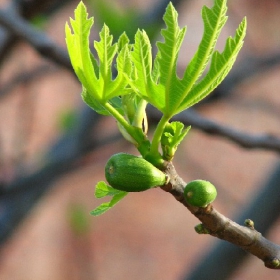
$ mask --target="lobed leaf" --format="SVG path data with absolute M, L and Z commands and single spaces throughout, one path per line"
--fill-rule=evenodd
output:
M 108 28 L 105 23 L 104 25 L 100 33 L 99 32 L 100 38 L 100 42 L 94 41 L 94 46 L 97 52 L 99 59 L 99 78 L 103 83 L 108 80 L 112 80 L 112 72 L 111 67 L 113 59 L 117 51 L 117 44 L 112 44 L 113 38 L 113 37 L 110 33 L 109 28 Z
M 176 73 L 177 61 L 180 48 L 184 38 L 186 32 L 186 28 L 181 29 L 178 25 L 178 14 L 173 6 L 170 1 L 163 18 L 166 24 L 167 29 L 163 29 L 161 33 L 165 41 L 163 42 L 157 42 L 158 52 L 156 59 L 159 69 L 159 82 L 165 87 L 165 91 L 160 94 L 164 94 L 165 100 L 165 104 L 164 113 L 171 115 L 178 105 L 178 101 L 180 100 L 180 96 L 176 90 L 177 84 L 179 80 Z
M 119 42 L 113 44 L 113 37 L 110 33 L 109 29 L 104 23 L 104 25 L 100 33 L 100 41 L 95 41 L 94 46 L 97 52 L 98 60 L 92 54 L 89 47 L 89 41 L 90 29 L 93 24 L 93 18 L 89 18 L 84 3 L 80 2 L 75 11 L 75 19 L 70 19 L 70 20 L 73 31 L 73 34 L 67 22 L 65 27 L 67 48 L 69 53 L 72 65 L 77 76 L 82 84 L 84 89 L 82 95 L 85 102 L 93 108 L 97 108 L 98 113 L 102 111 L 107 114 L 101 107 L 107 102 L 112 103 L 111 99 L 130 92 L 132 91 L 127 89 L 127 76 L 130 76 L 132 68 L 128 44 L 129 42 L 127 36 L 124 34 L 120 37 Z M 116 58 L 118 74 L 116 78 L 112 80 L 112 64 L 116 55 L 117 55 L 117 60 Z
M 221 31 L 227 20 L 226 14 L 227 10 L 226 1 L 222 0 L 215 0 L 215 4 L 211 9 L 205 6 L 203 7 L 202 12 L 202 16 L 204 24 L 204 31 L 202 39 L 197 51 L 194 56 L 191 60 L 184 74 L 182 81 L 183 84 L 188 84 L 188 90 L 196 82 L 201 75 L 205 69 L 213 52 L 219 35 Z
M 95 197 L 98 198 L 102 198 L 106 196 L 113 196 L 120 193 L 123 193 L 123 191 L 118 190 L 108 185 L 103 181 L 101 181 L 96 184 L 95 193 Z
M 73 30 L 73 34 L 67 22 L 65 26 L 66 38 L 66 43 L 71 62 L 75 72 L 77 76 L 80 81 L 88 90 L 94 94 L 98 94 L 97 93 L 96 85 L 97 81 L 94 68 L 91 61 L 91 53 L 89 47 L 89 38 L 90 30 L 92 26 L 94 21 L 92 17 L 88 19 L 88 16 L 85 5 L 81 2 L 80 2 L 74 12 L 75 16 L 75 20 L 70 17 L 70 22 Z
M 135 36 L 135 42 L 133 50 L 131 53 L 131 57 L 136 71 L 136 77 L 135 81 L 134 86 L 136 85 L 138 91 L 147 98 L 149 94 L 149 90 L 148 85 L 150 83 L 152 66 L 152 60 L 151 45 L 148 37 L 145 31 L 142 31 L 138 30 Z
M 232 67 L 241 48 L 243 44 L 243 42 L 246 32 L 246 24 L 247 26 L 246 18 L 244 18 L 237 30 L 234 38 L 230 37 L 227 40 L 225 48 L 223 52 L 221 53 L 217 51 L 214 52 L 212 58 L 210 68 L 207 74 L 199 83 L 195 85 L 186 97 L 179 108 L 178 112 L 192 106 L 204 98 L 219 85 L 228 73 Z
M 171 2 L 167 8 L 164 18 L 167 28 L 161 32 L 166 42 L 157 42 L 158 52 L 152 70 L 152 60 L 151 45 L 147 34 L 143 31 L 138 30 L 136 34 L 134 48 L 132 54 L 132 59 L 135 66 L 136 74 L 136 79 L 132 82 L 129 83 L 135 92 L 136 92 L 146 100 L 164 113 L 171 114 L 171 112 L 176 106 L 177 96 L 173 94 L 178 80 L 176 73 L 176 67 L 179 50 L 183 40 L 187 28 L 180 29 L 177 22 L 178 15 Z

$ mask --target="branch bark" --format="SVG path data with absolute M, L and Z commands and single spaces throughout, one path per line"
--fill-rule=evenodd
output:
M 196 227 L 196 231 L 201 234 L 209 234 L 220 239 L 227 241 L 235 245 L 257 257 L 263 261 L 265 266 L 272 269 L 280 269 L 280 246 L 266 239 L 262 234 L 255 230 L 253 221 L 249 220 L 245 220 L 243 226 L 236 223 L 220 213 L 210 204 L 206 208 L 190 206 L 184 198 L 184 188 L 186 184 L 178 175 L 173 164 L 171 163 L 167 163 L 164 171 L 169 175 L 170 179 L 169 183 L 161 188 L 165 191 L 173 195 L 175 199 L 184 205 L 195 216 L 203 223 Z

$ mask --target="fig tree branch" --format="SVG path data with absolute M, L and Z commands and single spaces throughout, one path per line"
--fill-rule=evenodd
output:
M 234 216 L 233 220 L 239 224 L 243 224 L 245 220 L 249 218 L 255 222 L 255 228 L 265 236 L 269 233 L 271 227 L 277 220 L 279 216 L 280 206 L 279 196 L 274 195 L 280 192 L 280 187 L 279 183 L 280 179 L 280 166 L 278 162 L 271 173 L 267 175 L 267 178 L 257 186 L 258 192 L 247 199 L 248 202 Z M 230 243 L 221 241 L 219 242 L 215 242 L 215 245 L 208 251 L 204 255 L 198 264 L 192 268 L 192 271 L 187 271 L 183 279 L 188 280 L 213 279 L 228 279 L 245 260 L 248 257 L 249 253 Z M 220 266 L 222 262 L 224 266 Z
M 220 213 L 210 204 L 204 208 L 191 206 L 186 201 L 184 197 L 184 188 L 186 184 L 178 175 L 173 164 L 168 162 L 164 171 L 170 176 L 170 180 L 168 184 L 162 187 L 163 190 L 172 194 L 176 200 L 182 203 L 194 215 L 201 221 L 201 224 L 196 227 L 196 231 L 201 234 L 209 234 L 220 239 L 227 241 L 235 245 L 257 257 L 263 261 L 266 267 L 273 269 L 280 269 L 280 246 L 271 242 L 262 236 L 263 235 L 254 229 L 254 222 L 248 219 L 244 221 L 245 225 L 240 225 L 231 220 Z

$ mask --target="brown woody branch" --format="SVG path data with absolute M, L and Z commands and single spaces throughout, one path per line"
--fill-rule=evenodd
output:
M 183 204 L 194 215 L 203 223 L 196 228 L 197 233 L 208 234 L 231 243 L 254 255 L 263 261 L 266 267 L 273 269 L 280 269 L 280 246 L 268 240 L 260 233 L 254 229 L 253 221 L 247 219 L 244 226 L 238 224 L 221 214 L 210 204 L 204 208 L 192 206 L 186 202 L 183 194 L 186 183 L 178 175 L 173 164 L 168 162 L 164 171 L 169 175 L 170 179 L 168 184 L 162 187 L 163 190 L 172 194 L 174 198 Z

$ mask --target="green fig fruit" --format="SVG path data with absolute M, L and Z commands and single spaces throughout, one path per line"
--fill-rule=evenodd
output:
M 152 164 L 141 157 L 136 156 L 124 153 L 119 153 L 112 156 L 108 161 L 105 168 L 105 175 L 106 179 L 111 186 L 116 189 L 128 192 L 140 192 L 157 186 L 161 186 L 166 183 L 167 177 L 162 171 L 158 169 Z
M 184 190 L 184 195 L 186 200 L 190 205 L 200 207 L 205 207 L 209 204 L 214 201 L 217 195 L 217 191 L 214 185 L 207 181 L 201 180 L 196 180 L 189 182 L 186 186 Z

